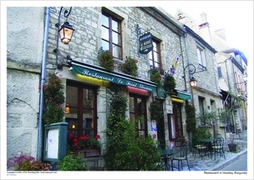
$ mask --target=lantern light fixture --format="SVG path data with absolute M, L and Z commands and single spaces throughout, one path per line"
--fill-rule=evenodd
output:
M 56 49 L 54 49 L 54 51 L 56 54 L 56 59 L 57 67 L 58 69 L 62 69 L 64 64 L 62 58 L 60 61 L 59 56 L 59 41 L 60 39 L 62 43 L 66 45 L 72 40 L 72 37 L 75 30 L 69 22 L 68 23 L 68 18 L 71 12 L 72 8 L 71 6 L 69 9 L 66 9 L 62 7 L 61 8 L 59 12 L 58 19 L 58 23 L 55 24 L 55 25 L 57 28 L 57 37 L 56 41 L 57 41 Z M 61 17 L 62 13 L 65 19 L 66 18 L 64 23 L 61 26 Z M 67 62 L 70 58 L 70 55 L 67 55 L 66 60 L 67 58 Z
M 186 78 L 185 71 L 188 66 L 190 80 L 189 81 L 190 86 L 193 88 L 195 88 L 197 85 L 197 81 L 193 76 L 193 74 L 200 72 L 207 71 L 206 67 L 203 67 L 202 65 L 202 70 L 197 72 L 196 69 L 196 68 L 193 64 L 189 64 L 185 66 L 184 69 L 184 76 L 183 76 L 185 83 L 185 91 L 187 91 Z

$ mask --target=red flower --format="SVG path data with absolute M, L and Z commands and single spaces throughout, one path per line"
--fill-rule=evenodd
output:
M 100 135 L 97 134 L 95 138 L 98 139 L 100 139 Z
M 70 139 L 74 138 L 74 137 L 73 133 L 68 133 L 68 138 Z
M 89 138 L 87 136 L 83 135 L 84 136 L 80 136 L 79 139 L 80 140 L 85 141 Z
M 78 143 L 78 139 L 76 138 L 74 138 L 73 141 L 74 144 Z

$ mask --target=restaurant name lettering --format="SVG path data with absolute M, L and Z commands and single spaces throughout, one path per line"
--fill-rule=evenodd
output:
M 155 87 L 144 84 L 123 78 L 111 75 L 104 74 L 102 73 L 87 69 L 83 69 L 81 72 L 82 75 L 84 75 L 100 79 L 111 82 L 116 83 L 122 85 L 130 86 L 138 88 L 143 89 L 150 91 L 154 91 L 154 88 Z

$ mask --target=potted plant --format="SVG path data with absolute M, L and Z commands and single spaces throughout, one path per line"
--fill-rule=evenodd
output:
M 63 89 L 64 87 L 61 80 L 60 79 L 57 75 L 53 73 L 49 73 L 49 76 L 47 84 L 44 87 L 44 112 L 43 117 L 44 123 L 48 125 L 54 123 L 63 121 L 64 114 L 64 110 L 63 105 L 65 99 Z
M 167 93 L 169 93 L 176 87 L 176 83 L 174 77 L 168 74 L 166 74 L 164 78 L 164 88 Z
M 126 61 L 122 64 L 120 66 L 121 71 L 132 76 L 137 76 L 138 74 L 138 68 L 137 63 L 138 61 L 132 58 L 128 57 L 127 57 Z
M 101 66 L 107 70 L 108 71 L 112 72 L 114 69 L 114 62 L 113 57 L 110 52 L 110 51 L 107 50 L 105 51 L 101 48 L 98 54 L 98 58 L 100 65 Z
M 151 102 L 149 110 L 150 110 L 151 118 L 152 120 L 156 120 L 157 121 L 163 118 L 163 110 L 162 110 L 160 101 L 156 100 L 152 102 Z
M 151 69 L 149 70 L 150 76 L 150 80 L 158 84 L 162 83 L 161 82 L 161 78 L 160 71 L 156 68 Z
M 230 140 L 229 144 L 228 142 L 228 147 L 230 152 L 236 152 L 237 150 L 237 145 L 234 141 L 234 137 L 233 136 Z

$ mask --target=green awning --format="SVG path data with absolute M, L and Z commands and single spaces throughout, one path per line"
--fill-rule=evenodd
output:
M 91 77 L 103 80 L 122 85 L 129 86 L 142 89 L 147 90 L 154 93 L 156 90 L 157 84 L 153 82 L 144 80 L 142 79 L 135 78 L 131 76 L 123 74 L 124 73 L 110 72 L 109 72 L 105 70 L 98 67 L 93 66 L 84 64 L 79 62 L 73 61 L 71 62 L 72 68 L 72 72 L 76 74 L 80 74 L 82 75 Z
M 189 94 L 182 92 L 177 91 L 178 94 L 177 95 L 178 97 L 184 100 L 192 100 L 192 96 Z

